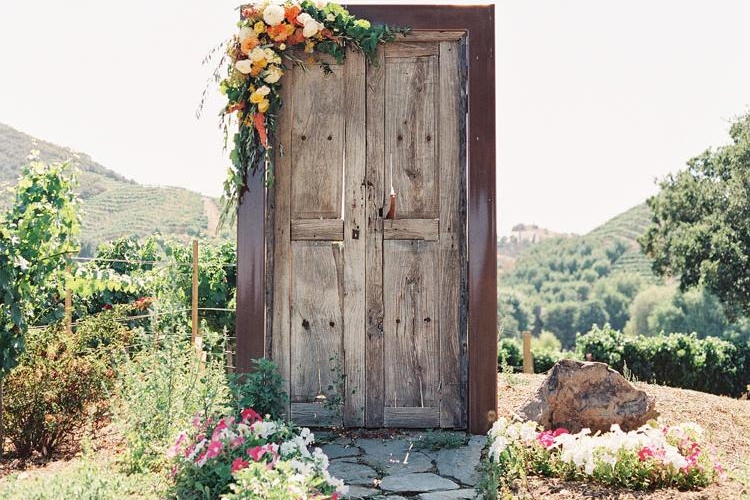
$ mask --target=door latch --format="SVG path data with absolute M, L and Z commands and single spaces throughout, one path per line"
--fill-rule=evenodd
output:
M 352 231 L 352 239 L 355 240 L 359 239 L 360 234 L 360 230 L 356 228 L 353 228 Z

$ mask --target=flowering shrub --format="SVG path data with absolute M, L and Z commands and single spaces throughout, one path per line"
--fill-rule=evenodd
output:
M 563 429 L 543 431 L 534 421 L 512 422 L 500 417 L 489 432 L 490 445 L 488 457 L 499 469 L 506 479 L 512 479 L 528 473 L 560 477 L 571 480 L 589 480 L 636 489 L 650 489 L 662 487 L 676 487 L 682 489 L 692 489 L 705 486 L 723 476 L 721 465 L 712 461 L 701 442 L 702 429 L 695 423 L 659 427 L 653 422 L 634 431 L 624 432 L 615 423 L 609 432 L 592 434 L 588 428 L 574 435 Z
M 174 477 L 173 498 L 184 500 L 212 500 L 220 498 L 228 500 L 306 498 L 313 499 L 336 499 L 346 488 L 341 481 L 334 479 L 328 472 L 328 458 L 318 447 L 311 453 L 308 448 L 314 441 L 314 437 L 308 428 L 297 429 L 281 421 L 264 420 L 253 409 L 246 409 L 241 412 L 239 419 L 232 417 L 202 420 L 196 416 L 192 431 L 181 433 L 167 454 L 175 460 L 173 471 Z
M 307 54 L 322 53 L 331 55 L 340 63 L 344 61 L 347 47 L 361 50 L 371 62 L 380 43 L 394 39 L 396 34 L 407 30 L 394 30 L 384 25 L 371 25 L 369 21 L 356 18 L 340 5 L 322 0 L 257 0 L 241 9 L 242 19 L 239 23 L 239 31 L 227 44 L 227 57 L 221 60 L 227 62 L 227 76 L 220 82 L 220 89 L 227 97 L 227 103 L 222 112 L 224 119 L 235 117 L 238 129 L 232 140 L 233 148 L 230 157 L 232 164 L 225 186 L 223 202 L 224 217 L 234 210 L 245 181 L 248 167 L 255 169 L 260 165 L 271 166 L 269 135 L 273 135 L 278 110 L 281 104 L 279 92 L 281 78 L 287 68 L 284 62 L 301 63 L 300 59 L 289 49 L 300 48 Z M 324 71 L 330 72 L 330 66 L 321 62 Z

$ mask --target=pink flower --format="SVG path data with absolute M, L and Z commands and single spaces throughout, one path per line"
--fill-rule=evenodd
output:
M 180 446 L 186 441 L 187 435 L 183 432 L 181 432 L 173 446 L 167 451 L 167 458 L 173 458 L 178 454 Z
M 556 429 L 553 433 L 553 437 L 557 437 L 564 434 L 569 434 L 569 431 L 566 429 L 561 427 L 561 428 Z
M 251 408 L 246 408 L 241 413 L 241 417 L 243 421 L 251 424 L 258 421 L 262 420 L 261 416 Z
M 233 473 L 248 467 L 249 463 L 241 458 L 239 457 L 232 462 L 231 467 L 231 472 Z
M 244 443 L 244 437 L 240 436 L 237 436 L 230 441 L 230 444 L 231 448 L 236 448 L 240 446 Z
M 223 446 L 220 440 L 212 440 L 209 444 L 206 453 L 208 459 L 213 458 L 217 456 L 221 453 Z
M 551 431 L 545 431 L 537 434 L 537 440 L 547 449 L 551 448 L 554 444 L 554 437 Z
M 247 450 L 247 454 L 255 461 L 259 461 L 262 456 L 266 453 L 266 450 L 261 446 L 255 446 L 257 447 L 250 448 Z

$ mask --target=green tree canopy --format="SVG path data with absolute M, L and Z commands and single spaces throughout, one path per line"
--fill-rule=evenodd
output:
M 661 191 L 647 201 L 652 213 L 652 222 L 640 242 L 646 254 L 652 258 L 654 271 L 663 276 L 679 276 L 681 291 L 702 284 L 721 301 L 728 316 L 734 318 L 741 312 L 750 315 L 750 113 L 734 122 L 730 130 L 731 144 L 714 150 L 710 149 L 689 161 L 687 169 L 666 178 L 660 185 Z

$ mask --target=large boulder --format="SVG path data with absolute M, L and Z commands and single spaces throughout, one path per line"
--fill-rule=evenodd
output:
M 619 424 L 624 431 L 636 429 L 657 416 L 654 398 L 649 396 L 642 390 L 636 388 L 617 372 L 604 363 L 596 362 L 583 362 L 565 359 L 555 364 L 542 384 L 517 412 L 521 418 L 538 422 L 546 429 L 555 429 L 561 427 L 575 433 L 586 427 L 594 431 L 609 431 L 612 424 Z

